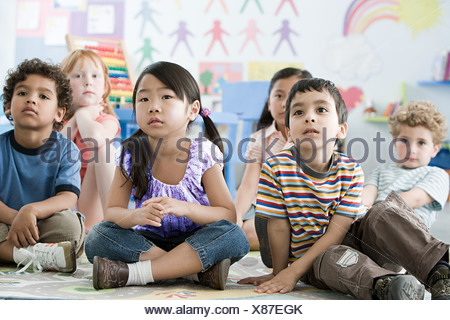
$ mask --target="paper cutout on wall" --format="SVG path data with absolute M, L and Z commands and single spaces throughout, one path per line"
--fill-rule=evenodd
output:
M 274 36 L 275 34 L 280 33 L 280 39 L 274 50 L 273 54 L 275 55 L 280 47 L 281 43 L 285 40 L 289 45 L 294 55 L 297 55 L 294 47 L 291 41 L 290 36 L 292 34 L 299 36 L 297 32 L 290 28 L 288 20 L 283 20 L 282 23 L 282 27 L 274 32 Z
M 110 5 L 88 5 L 87 16 L 87 33 L 90 34 L 105 35 L 109 35 L 114 34 L 115 18 L 114 6 Z
M 254 1 L 258 7 L 260 12 L 263 14 L 264 12 L 262 7 L 259 1 L 260 0 L 256 0 Z M 240 11 L 241 15 L 242 14 L 246 7 L 249 1 L 250 0 L 245 0 L 245 2 L 242 7 Z
M 148 1 L 142 1 L 141 4 L 141 10 L 136 14 L 134 18 L 136 19 L 141 16 L 142 16 L 142 22 L 141 26 L 140 33 L 139 33 L 141 37 L 143 36 L 145 28 L 147 22 L 150 22 L 160 34 L 162 32 L 161 31 L 159 27 L 156 23 L 153 17 L 153 15 L 155 12 L 158 16 L 160 13 L 150 7 Z
M 411 29 L 414 37 L 421 31 L 426 30 L 433 27 L 439 23 L 439 18 L 443 16 L 441 5 L 438 0 L 354 0 L 348 8 L 345 18 L 343 32 L 345 36 L 357 33 L 362 34 L 372 25 L 376 22 L 384 20 L 391 20 L 400 23 L 404 23 L 407 27 Z
M 280 4 L 277 9 L 275 15 L 279 15 L 278 14 L 283 5 L 287 2 L 289 2 L 290 3 L 293 10 L 296 16 L 298 16 L 298 13 L 295 6 L 293 2 L 293 0 L 281 0 L 280 3 Z
M 228 11 L 226 6 L 223 0 L 219 0 L 226 14 L 227 13 L 228 15 Z M 211 6 L 215 0 L 210 0 L 210 1 L 207 6 L 205 10 L 205 13 L 208 12 Z
M 226 55 L 228 55 L 228 52 L 222 39 L 222 34 L 224 34 L 230 36 L 230 34 L 221 28 L 221 23 L 219 20 L 215 20 L 213 24 L 214 24 L 213 28 L 208 31 L 203 35 L 206 36 L 212 32 L 213 38 L 207 51 L 206 54 L 208 56 L 215 42 L 218 41 L 221 45 Z
M 355 87 L 354 86 L 346 89 L 342 88 L 338 88 L 344 101 L 348 111 L 350 111 L 354 108 L 358 106 L 364 99 L 364 93 L 361 88 Z
M 239 52 L 240 53 L 242 53 L 245 47 L 248 43 L 249 41 L 253 41 L 261 56 L 262 52 L 257 39 L 256 37 L 258 34 L 265 35 L 258 28 L 254 19 L 248 20 L 248 24 L 246 28 L 242 30 L 239 34 L 246 34 L 246 38 L 243 43 Z
M 89 8 L 92 4 L 102 6 L 104 2 L 88 2 L 88 10 L 84 11 L 75 11 L 71 12 L 70 27 L 70 32 L 72 35 L 86 37 L 97 37 L 113 39 L 122 39 L 124 31 L 124 4 L 123 0 L 115 0 L 107 3 L 107 6 L 113 7 L 114 16 L 113 21 L 114 24 L 112 28 L 110 23 L 105 28 L 97 24 L 96 26 L 91 25 L 92 29 L 88 31 L 88 14 Z M 102 31 L 109 32 L 113 29 L 113 33 L 95 34 L 89 32 L 95 32 L 95 29 Z M 99 19 L 106 19 L 105 15 Z
M 186 26 L 186 22 L 185 21 L 181 21 L 180 20 L 178 29 L 171 33 L 170 35 L 171 37 L 175 35 L 177 36 L 177 39 L 175 44 L 172 50 L 171 55 L 173 57 L 177 48 L 180 43 L 180 42 L 184 42 L 185 45 L 189 52 L 191 57 L 193 57 L 194 56 L 192 51 L 187 40 L 188 35 L 189 36 L 194 36 L 194 34 L 189 31 Z
M 16 10 L 17 10 L 16 23 L 16 37 L 24 37 L 28 38 L 35 37 L 39 37 L 43 44 L 54 46 L 65 46 L 65 39 L 64 37 L 68 30 L 68 23 L 70 20 L 70 12 L 58 9 L 54 9 L 52 0 L 48 0 L 32 1 L 29 0 L 25 1 L 17 1 Z M 42 54 L 36 50 L 33 50 L 34 54 Z M 20 56 L 27 55 L 27 53 L 20 53 Z M 16 50 L 18 48 L 16 42 Z
M 229 82 L 242 81 L 243 67 L 241 63 L 214 63 L 207 62 L 199 64 L 199 79 L 201 94 L 218 95 L 222 94 L 221 93 L 223 83 Z
M 139 48 L 139 49 L 135 51 L 135 54 L 142 52 L 142 56 L 139 63 L 137 67 L 137 69 L 138 73 L 141 69 L 141 68 L 144 63 L 144 61 L 149 60 L 149 64 L 154 62 L 153 56 L 153 52 L 161 53 L 160 52 L 160 51 L 151 45 L 151 40 L 148 38 L 144 38 L 143 41 L 143 46 Z
M 54 46 L 63 46 L 66 44 L 65 39 L 65 35 L 68 34 L 69 21 L 68 17 L 60 16 L 58 17 L 48 17 L 46 20 L 45 36 L 44 41 L 45 45 Z
M 276 72 L 284 68 L 288 67 L 292 67 L 296 68 L 303 69 L 304 67 L 302 63 L 294 62 L 249 62 L 248 65 L 248 77 L 247 77 L 249 81 L 266 81 L 270 80 Z
M 36 30 L 39 28 L 40 16 L 40 3 L 33 1 L 22 1 L 17 3 L 17 15 L 16 30 Z
M 346 37 L 339 37 L 332 40 L 329 44 L 324 59 L 324 63 L 331 71 L 339 73 L 343 78 L 350 79 L 366 79 L 377 72 L 381 69 L 381 62 L 372 47 L 364 37 L 363 35 L 353 34 Z
M 87 0 L 53 0 L 53 5 L 55 9 L 59 9 L 71 11 L 82 11 L 86 10 L 86 6 Z

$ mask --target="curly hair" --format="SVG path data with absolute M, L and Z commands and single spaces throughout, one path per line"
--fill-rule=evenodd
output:
M 445 116 L 439 112 L 436 106 L 432 103 L 428 101 L 411 101 L 405 105 L 398 108 L 393 115 L 389 117 L 388 121 L 390 126 L 390 132 L 394 138 L 398 136 L 403 125 L 406 125 L 411 127 L 422 126 L 431 131 L 433 138 L 433 143 L 436 145 L 440 144 L 445 140 L 446 136 L 447 126 Z
M 58 107 L 65 109 L 66 115 L 72 107 L 72 90 L 69 81 L 66 76 L 61 70 L 59 66 L 45 62 L 37 58 L 29 60 L 25 60 L 17 66 L 16 70 L 10 69 L 8 72 L 3 90 L 4 106 L 3 104 L 4 111 L 6 111 L 6 107 L 10 105 L 16 85 L 20 82 L 25 81 L 28 75 L 39 75 L 54 81 L 55 83 L 57 97 L 58 103 Z M 53 122 L 53 129 L 58 131 L 62 129 L 63 125 L 63 121 L 59 122 Z M 13 121 L 11 114 L 6 112 L 8 120 Z

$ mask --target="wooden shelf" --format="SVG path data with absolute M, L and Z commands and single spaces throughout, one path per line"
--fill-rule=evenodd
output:
M 384 116 L 365 116 L 363 117 L 364 121 L 369 122 L 386 123 L 388 122 L 388 117 Z

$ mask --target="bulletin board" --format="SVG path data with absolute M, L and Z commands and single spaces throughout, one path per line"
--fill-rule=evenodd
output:
M 126 109 L 130 109 L 131 106 L 134 82 L 134 77 L 125 48 L 122 40 L 116 40 L 76 36 L 68 34 L 66 38 L 67 47 L 69 51 L 77 49 L 87 49 L 96 52 L 103 60 L 108 68 L 108 73 L 111 83 L 112 88 L 110 96 L 110 102 L 115 108 Z

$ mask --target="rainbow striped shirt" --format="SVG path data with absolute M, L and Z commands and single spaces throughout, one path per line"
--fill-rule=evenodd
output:
M 356 219 L 366 212 L 361 200 L 361 196 L 364 180 L 362 169 L 356 161 L 343 154 L 335 152 L 332 157 L 332 162 L 327 172 L 316 172 L 301 160 L 296 147 L 284 150 L 269 158 L 263 165 L 259 182 L 256 211 L 256 215 L 265 218 L 289 218 L 291 226 L 291 255 L 297 259 L 303 255 L 325 232 L 333 214 L 342 215 Z

